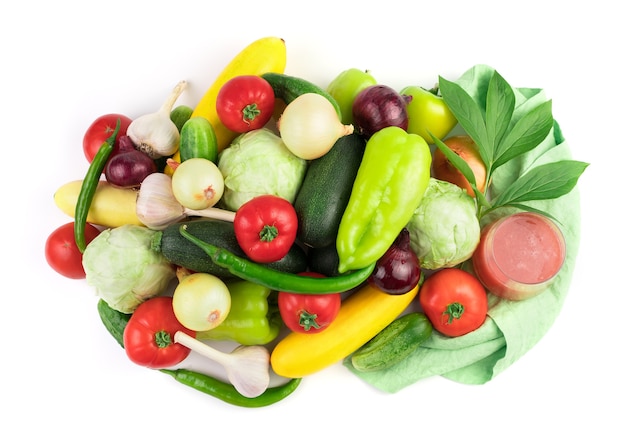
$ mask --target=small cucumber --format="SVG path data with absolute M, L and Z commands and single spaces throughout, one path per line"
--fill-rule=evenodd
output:
M 334 97 L 324 89 L 309 81 L 301 78 L 280 73 L 269 72 L 261 75 L 261 77 L 268 81 L 274 91 L 275 97 L 280 98 L 287 105 L 301 95 L 307 93 L 315 93 L 325 97 L 332 103 L 341 121 L 341 109 L 338 103 Z
M 126 326 L 132 314 L 126 314 L 118 311 L 110 307 L 104 300 L 100 299 L 97 304 L 97 310 L 102 322 L 107 330 L 122 347 L 124 347 L 123 338 L 123 334 Z
M 215 163 L 217 160 L 217 139 L 211 123 L 205 117 L 192 117 L 183 124 L 180 134 L 179 150 L 181 162 L 191 158 L 205 158 Z
M 177 128 L 180 134 L 181 130 L 186 121 L 190 119 L 192 112 L 193 114 L 193 109 L 186 105 L 179 105 L 172 110 L 170 114 L 170 118 Z
M 355 352 L 351 358 L 351 363 L 357 371 L 376 371 L 385 369 L 400 362 L 417 349 L 419 345 L 430 337 L 432 333 L 432 323 L 423 313 L 413 312 L 404 315 L 395 320 L 382 330 L 373 338 Z
M 222 278 L 232 278 L 234 277 L 227 269 L 217 266 L 203 250 L 180 234 L 180 222 L 170 225 L 163 230 L 155 234 L 152 243 L 153 249 L 159 251 L 173 264 L 198 272 L 206 272 Z M 188 232 L 211 244 L 225 249 L 239 256 L 247 258 L 238 243 L 235 235 L 233 223 L 216 219 L 203 218 L 186 221 Z M 307 268 L 307 260 L 305 251 L 298 245 L 294 244 L 286 256 L 275 262 L 267 264 L 267 266 L 280 271 L 294 273 L 304 272 Z
M 300 189 L 294 201 L 294 206 L 299 220 L 298 237 L 304 244 L 310 247 L 324 247 L 335 243 L 340 222 L 350 197 L 352 187 L 362 159 L 365 148 L 365 140 L 357 134 L 351 134 L 339 138 L 328 153 L 314 160 L 311 160 Z

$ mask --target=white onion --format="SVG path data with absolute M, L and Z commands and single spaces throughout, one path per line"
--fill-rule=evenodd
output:
M 334 107 L 326 97 L 315 93 L 305 93 L 295 99 L 287 105 L 277 124 L 280 135 L 285 145 L 294 155 L 306 160 L 316 159 L 326 154 L 340 137 L 353 133 L 354 129 L 353 125 L 343 125 Z

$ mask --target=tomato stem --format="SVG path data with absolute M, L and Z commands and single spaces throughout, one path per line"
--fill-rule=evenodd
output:
M 309 331 L 312 328 L 319 329 L 320 327 L 316 320 L 318 316 L 317 314 L 312 314 L 306 311 L 307 310 L 302 310 L 299 315 L 299 325 L 303 327 L 305 331 Z
M 155 341 L 156 345 L 160 348 L 165 348 L 171 345 L 172 344 L 172 340 L 170 335 L 167 331 L 163 330 L 161 330 L 155 333 Z
M 266 242 L 270 242 L 275 239 L 278 235 L 278 230 L 275 226 L 271 225 L 264 225 L 260 232 L 259 233 L 259 237 L 261 241 Z
M 449 304 L 446 309 L 446 311 L 442 314 L 448 316 L 448 320 L 447 324 L 451 324 L 452 323 L 454 319 L 460 319 L 462 315 L 464 312 L 464 307 L 461 303 L 455 302 L 456 303 Z
M 255 103 L 247 105 L 242 111 L 243 117 L 244 122 L 248 123 L 248 124 L 256 118 L 261 112 L 258 108 L 256 103 Z

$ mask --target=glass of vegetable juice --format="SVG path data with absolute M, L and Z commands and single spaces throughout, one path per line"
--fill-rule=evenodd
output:
M 538 295 L 548 287 L 562 267 L 566 254 L 565 242 L 562 232 L 552 220 L 540 214 L 528 212 L 523 212 L 506 216 L 491 223 L 482 230 L 480 242 L 473 256 L 474 271 L 479 279 L 490 292 L 502 298 L 518 301 Z

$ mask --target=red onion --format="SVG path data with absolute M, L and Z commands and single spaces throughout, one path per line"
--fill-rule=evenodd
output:
M 144 178 L 150 174 L 157 171 L 157 166 L 154 160 L 144 153 L 136 149 L 130 137 L 122 135 L 119 139 L 119 149 L 108 161 L 105 167 L 104 172 L 106 179 L 111 185 L 123 188 L 130 188 L 139 187 Z
M 383 85 L 373 85 L 362 90 L 356 97 L 353 103 L 353 122 L 358 133 L 368 138 L 376 132 L 381 129 L 388 126 L 396 126 L 406 130 L 408 126 L 408 119 L 407 104 L 412 100 L 412 96 L 408 95 L 401 95 L 389 86 Z
M 421 274 L 421 270 L 418 258 L 414 252 L 410 249 L 410 238 L 408 229 L 404 228 L 400 233 L 394 242 L 382 257 L 376 262 L 376 266 L 373 272 L 368 279 L 368 282 L 389 294 L 396 295 L 400 295 L 408 292 L 414 288 L 418 284 Z

